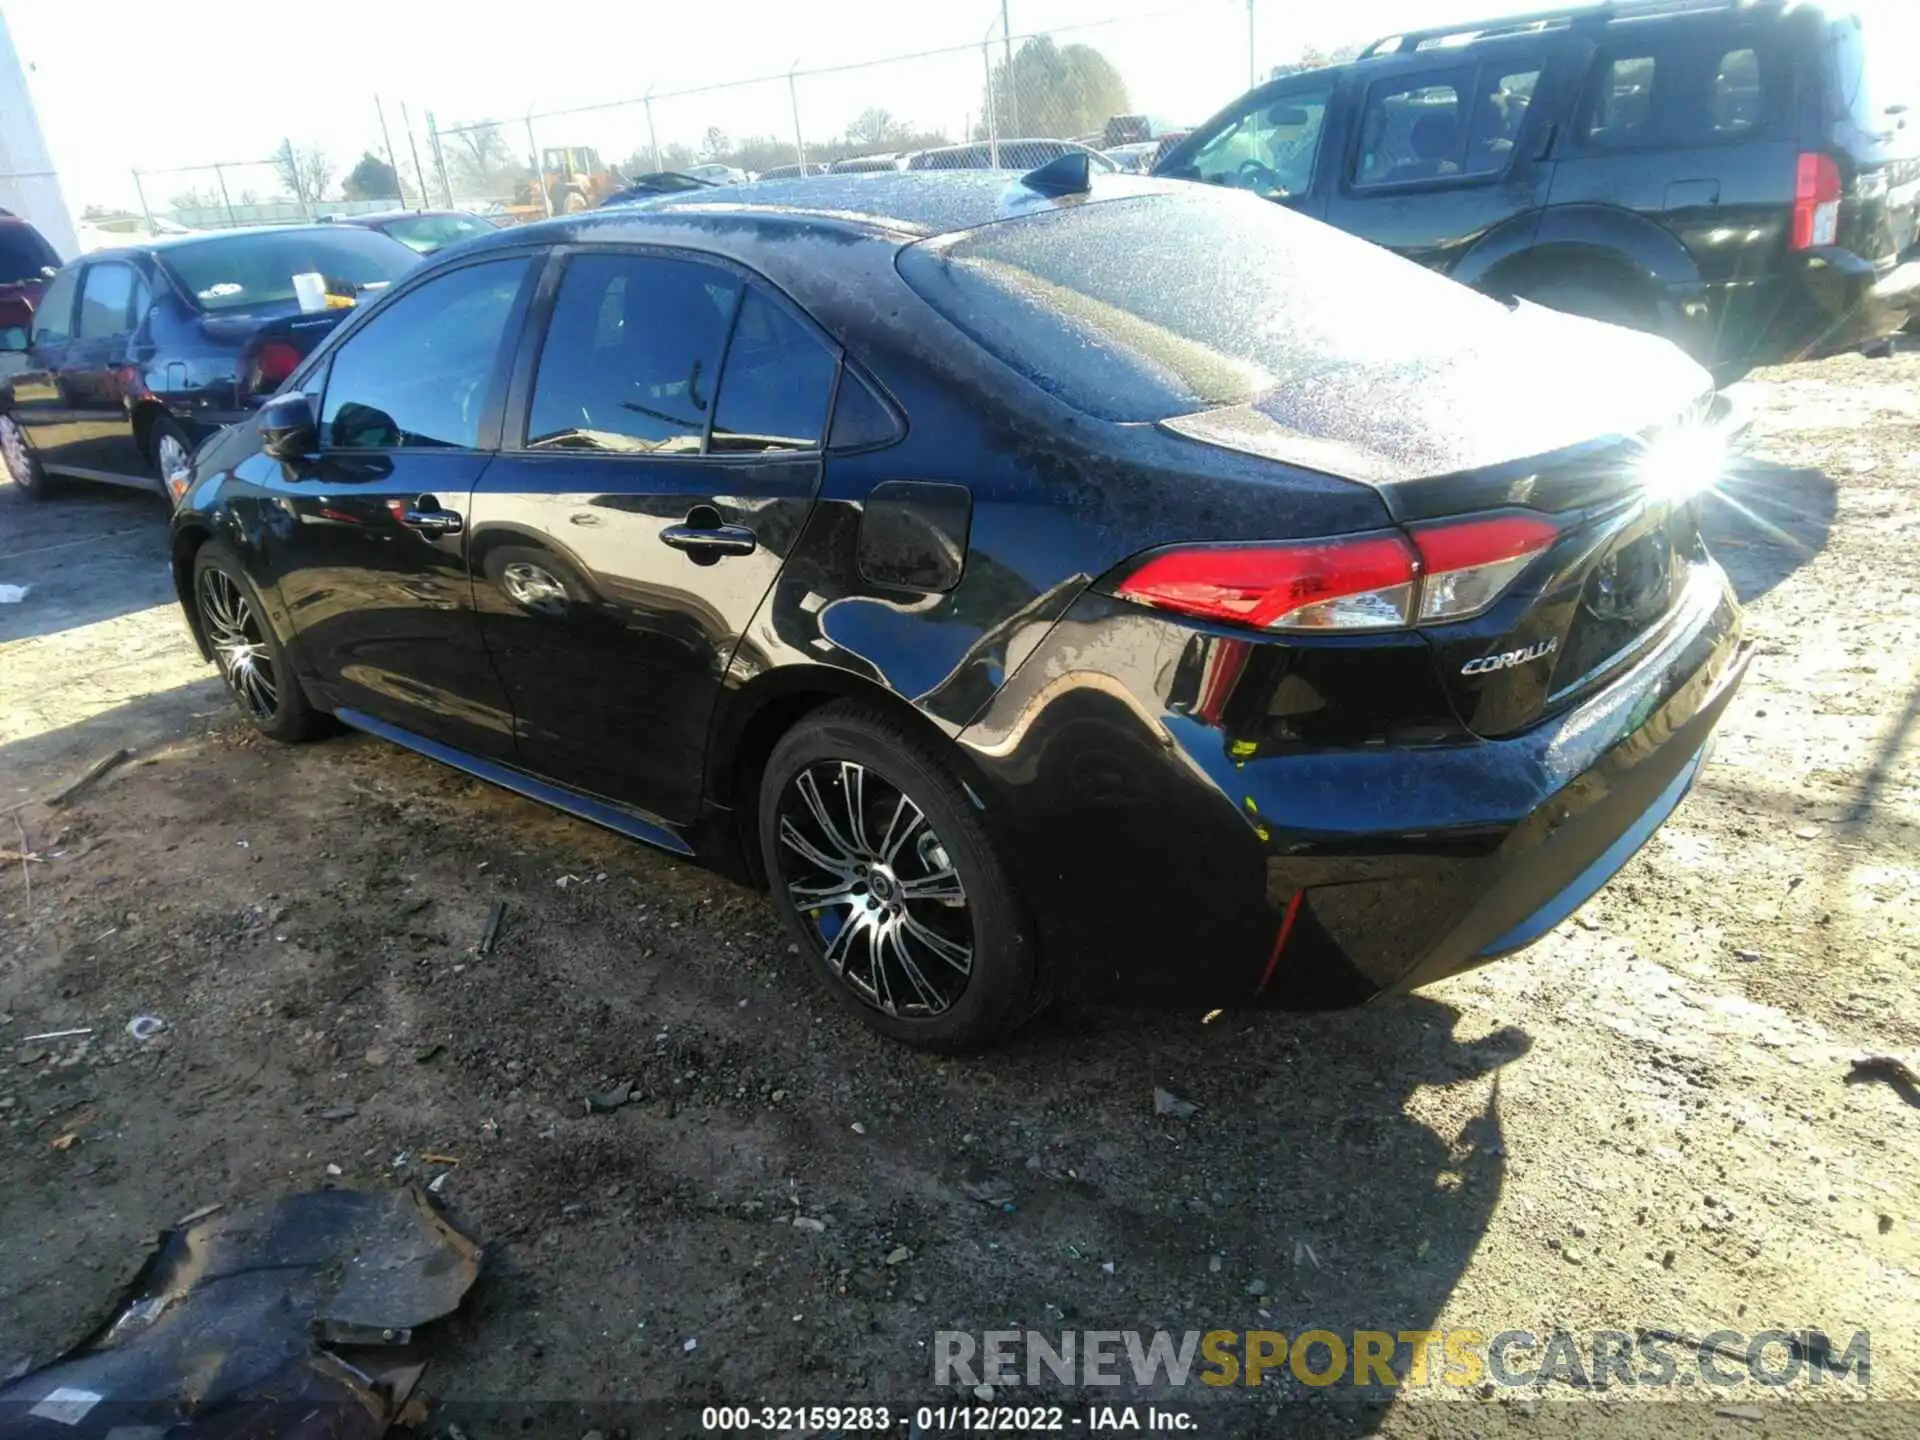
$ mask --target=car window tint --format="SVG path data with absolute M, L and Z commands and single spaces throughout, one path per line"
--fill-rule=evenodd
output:
M 51 283 L 35 309 L 32 339 L 35 345 L 62 343 L 70 338 L 70 329 L 78 272 L 72 268 L 61 271 Z
M 1602 62 L 1584 125 L 1584 137 L 1592 144 L 1611 147 L 1645 143 L 1652 138 L 1653 96 L 1659 67 L 1653 55 L 1616 56 Z
M 474 448 L 478 443 L 481 417 L 528 261 L 519 257 L 459 268 L 432 280 L 394 302 L 343 343 L 332 361 L 322 413 L 322 446 L 331 449 L 381 449 L 401 447 Z
M 686 260 L 603 253 L 575 257 L 563 278 L 540 360 L 528 428 L 527 446 L 657 454 L 701 453 L 714 396 L 721 349 L 739 297 L 740 282 L 724 270 Z
M 745 453 L 819 448 L 832 392 L 838 357 L 807 325 L 752 285 L 741 304 L 726 356 L 717 402 L 710 449 L 716 453 Z
M 1311 187 L 1331 92 L 1331 84 L 1323 88 L 1308 88 L 1267 97 L 1251 109 L 1230 119 L 1189 153 L 1187 161 L 1168 172 L 1176 177 L 1246 189 L 1270 199 L 1306 193 Z
M 1752 48 L 1744 48 L 1727 52 L 1720 60 L 1715 70 L 1708 120 L 1712 134 L 1723 137 L 1742 134 L 1752 129 L 1761 119 L 1763 114 L 1761 75 L 1758 56 Z
M 1502 74 L 1494 70 L 1483 71 L 1476 89 L 1475 108 L 1463 172 L 1469 175 L 1501 175 L 1509 168 L 1540 73 L 1537 67 Z
M 80 339 L 109 337 L 127 332 L 129 310 L 135 276 L 129 265 L 104 263 L 90 266 L 85 274 L 77 334 Z
M 1461 96 L 1472 91 L 1472 71 L 1439 76 L 1430 74 L 1405 81 L 1377 83 L 1369 92 L 1361 128 L 1361 143 L 1354 176 L 1356 186 L 1388 185 L 1456 176 L 1463 172 L 1467 135 L 1467 117 Z
M 0 222 L 0 284 L 14 284 L 44 280 L 49 272 L 59 269 L 60 259 L 35 229 L 23 222 Z

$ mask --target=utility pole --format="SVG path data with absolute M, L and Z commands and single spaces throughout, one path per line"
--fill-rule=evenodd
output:
M 1019 134 L 1016 88 L 1014 84 L 1013 57 L 1008 5 L 1008 0 L 1001 0 L 1001 23 L 1003 34 L 1003 53 L 1009 91 L 1007 99 L 1008 116 L 1007 125 L 1010 132 L 1015 135 Z
M 802 176 L 806 176 L 806 159 L 797 100 L 797 88 L 795 74 L 799 62 L 797 58 L 789 72 L 789 84 L 796 150 L 796 159 L 800 166 Z
M 404 209 L 406 201 L 404 186 L 401 181 L 397 154 L 394 150 L 381 99 L 375 95 L 375 102 L 388 162 L 394 173 L 398 200 Z
M 1257 87 L 1255 52 L 1255 0 L 1247 0 L 1249 89 Z
M 426 122 L 429 132 L 430 150 L 436 160 L 436 169 L 442 186 L 445 203 L 449 208 L 453 208 L 454 201 L 450 178 L 434 113 L 429 110 L 426 114 Z
M 146 198 L 141 178 L 141 172 L 135 167 L 131 172 L 148 232 L 153 233 L 153 216 Z
M 654 118 L 651 103 L 651 92 L 654 87 L 650 85 L 647 96 L 643 98 L 648 124 L 650 146 L 654 171 L 658 172 L 662 170 L 661 155 L 654 123 Z
M 426 173 L 422 167 L 415 137 L 407 105 L 403 101 L 402 106 L 403 121 L 409 142 L 416 174 L 421 193 L 421 209 L 427 209 L 429 202 L 426 187 Z
M 221 194 L 224 207 L 228 217 L 230 228 L 238 228 L 238 223 L 228 191 L 222 166 L 216 163 L 213 167 Z

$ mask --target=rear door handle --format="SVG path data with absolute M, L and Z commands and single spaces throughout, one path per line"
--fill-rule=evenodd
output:
M 758 547 L 754 532 L 744 527 L 731 525 L 709 527 L 686 524 L 677 524 L 660 531 L 661 542 L 687 553 L 696 560 L 712 561 L 727 556 L 743 556 L 751 553 Z
M 463 531 L 465 521 L 459 513 L 443 509 L 436 497 L 430 494 L 421 494 L 401 515 L 401 523 L 409 528 L 433 534 L 454 534 Z

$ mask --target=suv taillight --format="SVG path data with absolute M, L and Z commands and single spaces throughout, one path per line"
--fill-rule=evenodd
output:
M 1466 619 L 1490 607 L 1533 558 L 1550 546 L 1559 533 L 1551 521 L 1535 515 L 1502 514 L 1422 526 L 1410 534 L 1388 531 L 1307 541 L 1186 546 L 1155 552 L 1115 587 L 1116 595 L 1151 607 L 1268 630 L 1299 632 L 1375 631 Z
M 1792 218 L 1791 249 L 1802 250 L 1835 244 L 1843 188 L 1839 168 L 1831 156 L 1818 153 L 1802 153 L 1797 160 L 1795 204 Z

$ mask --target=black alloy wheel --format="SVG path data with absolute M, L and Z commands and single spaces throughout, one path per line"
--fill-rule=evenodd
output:
M 201 630 L 231 694 L 254 727 L 271 738 L 294 743 L 315 737 L 326 729 L 326 717 L 312 707 L 287 661 L 286 653 L 271 628 L 261 602 L 231 552 L 217 542 L 207 542 L 195 555 L 193 595 Z
M 908 1043 L 943 1050 L 974 1048 L 1011 1032 L 1041 1000 L 1030 931 L 1010 877 L 966 792 L 919 739 L 888 718 L 851 705 L 835 705 L 803 720 L 775 748 L 761 789 L 760 824 L 763 859 L 776 904 L 828 986 L 873 1028 Z

